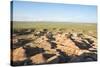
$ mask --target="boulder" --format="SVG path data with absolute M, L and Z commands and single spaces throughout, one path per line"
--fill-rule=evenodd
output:
M 40 54 L 37 54 L 29 58 L 31 59 L 33 64 L 41 64 L 46 63 L 46 62 L 45 58 L 44 58 L 42 53 L 38 53 Z
M 12 61 L 22 61 L 26 59 L 25 53 L 25 49 L 24 51 L 23 47 L 20 47 L 12 51 L 12 56 L 11 54 L 12 58 Z

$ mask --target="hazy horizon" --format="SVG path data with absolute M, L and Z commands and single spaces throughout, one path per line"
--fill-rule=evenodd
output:
M 46 21 L 46 22 L 48 21 L 51 22 L 49 21 L 54 22 L 74 22 L 83 23 L 81 22 L 88 23 L 96 23 L 97 21 L 97 6 L 91 5 L 80 5 L 76 4 L 78 5 L 74 4 L 65 4 L 49 3 L 35 2 L 19 1 L 13 1 L 12 6 L 13 6 L 12 8 L 13 10 L 12 21 L 23 21 L 27 22 L 27 21 L 31 22 L 40 21 L 38 22 L 42 21 Z

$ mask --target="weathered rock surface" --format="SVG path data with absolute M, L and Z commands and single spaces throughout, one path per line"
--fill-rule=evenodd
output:
M 37 32 L 33 30 L 23 30 L 24 33 L 21 32 L 23 31 L 16 31 L 15 30 L 14 35 L 12 39 L 12 49 L 11 54 L 12 52 L 11 57 L 12 55 L 11 62 L 12 60 L 12 65 L 19 65 L 17 66 L 23 65 L 40 64 L 44 64 L 59 63 L 80 62 L 93 61 L 97 61 L 97 39 L 95 37 L 87 35 L 80 33 L 70 33 L 56 32 L 54 33 L 50 32 L 46 29 L 42 30 L 44 31 L 37 31 Z

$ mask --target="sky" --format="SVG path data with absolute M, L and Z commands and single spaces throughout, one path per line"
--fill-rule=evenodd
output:
M 56 21 L 71 22 L 86 22 L 90 23 L 88 22 L 92 23 L 93 21 L 93 23 L 97 22 L 97 6 L 93 5 L 86 5 L 70 4 L 66 4 L 50 3 L 45 3 L 35 2 L 19 1 L 13 1 L 12 5 L 13 7 L 12 6 L 13 12 L 13 21 Z

